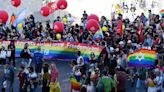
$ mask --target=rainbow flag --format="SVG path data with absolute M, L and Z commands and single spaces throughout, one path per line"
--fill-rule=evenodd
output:
M 102 30 L 98 30 L 94 35 L 93 37 L 94 41 L 96 39 L 100 39 L 104 38 L 104 36 L 102 32 Z
M 164 9 L 160 11 L 160 15 L 163 16 L 164 16 Z
M 61 42 L 57 43 L 49 42 L 41 42 L 25 41 L 15 41 L 16 51 L 16 57 L 20 57 L 20 54 L 23 48 L 24 48 L 24 44 L 27 43 L 29 44 L 29 48 L 31 53 L 34 53 L 39 45 L 40 46 L 41 46 L 42 51 L 44 55 L 44 59 L 49 60 L 56 60 L 69 61 L 73 60 L 77 58 L 77 54 L 76 56 L 77 51 L 81 51 L 81 56 L 83 56 L 85 62 L 89 61 L 90 54 L 93 52 L 94 52 L 96 60 L 98 58 L 103 48 L 104 47 L 96 46 L 92 46 L 85 44 L 74 42 Z M 8 46 L 10 42 L 11 41 L 0 41 L 0 46 L 1 48 L 2 44 L 5 44 L 5 46 Z
M 23 23 L 24 23 L 27 11 L 27 9 L 24 9 L 22 10 L 18 13 L 15 21 L 14 22 L 14 26 L 17 27 L 18 27 L 18 24 Z
M 128 66 L 141 67 L 154 67 L 156 58 L 156 51 L 154 50 L 142 49 L 140 49 L 138 50 L 133 53 L 129 54 L 127 58 L 128 64 Z
M 70 79 L 71 84 L 71 88 L 75 90 L 80 91 L 80 82 L 77 81 L 75 77 L 76 76 L 71 76 Z

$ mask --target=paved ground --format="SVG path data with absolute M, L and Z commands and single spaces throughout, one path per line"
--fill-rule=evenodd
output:
M 59 81 L 61 86 L 62 92 L 70 92 L 70 90 L 69 77 L 71 70 L 71 66 L 70 68 L 69 62 L 59 61 L 48 61 L 51 62 L 55 62 L 59 71 L 59 75 L 60 73 L 59 77 Z M 137 92 L 135 88 L 136 87 L 131 87 L 129 80 L 128 82 L 127 80 L 127 91 L 125 92 Z M 18 78 L 15 78 L 14 88 L 14 92 L 18 92 L 19 85 L 17 84 L 19 83 Z M 2 81 L 1 82 L 2 78 L 1 76 L 4 74 L 2 74 L 3 68 L 3 66 L 0 66 L 0 87 L 1 89 L 2 83 L 1 85 Z M 41 87 L 38 87 L 35 92 L 41 92 Z M 20 63 L 18 63 L 19 62 L 21 61 L 19 59 L 18 61 L 17 59 L 17 70 L 20 65 Z M 146 92 L 143 90 L 143 86 L 142 88 L 140 88 L 138 92 Z
M 71 70 L 71 67 L 70 67 L 68 62 L 56 61 L 52 61 L 50 62 L 55 62 L 59 71 L 59 81 L 61 86 L 62 92 L 69 92 L 68 89 L 70 89 L 69 79 L 69 75 Z M 19 81 L 17 77 L 15 77 L 14 90 L 14 92 L 18 92 L 19 84 L 18 86 Z M 0 90 L 2 86 L 2 80 L 3 70 L 3 66 L 0 66 Z M 39 87 L 38 87 L 35 92 L 41 92 L 41 88 Z M 17 63 L 17 69 L 19 69 L 20 63 Z M 17 76 L 17 73 L 14 75 Z M 21 60 L 17 61 L 17 62 L 21 62 L 19 61 Z

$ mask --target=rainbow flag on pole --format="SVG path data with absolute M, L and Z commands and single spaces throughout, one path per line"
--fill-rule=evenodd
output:
M 27 11 L 27 9 L 24 9 L 20 11 L 17 15 L 16 20 L 15 20 L 13 25 L 16 27 L 18 27 L 18 24 L 23 23 L 24 23 Z
M 99 30 L 94 34 L 93 38 L 94 40 L 97 39 L 103 39 L 104 37 L 102 30 Z
M 75 90 L 80 91 L 80 82 L 78 82 L 74 76 L 71 76 L 70 79 L 71 84 L 71 88 Z
M 160 15 L 163 16 L 164 16 L 164 9 L 160 11 Z
M 139 67 L 154 67 L 155 65 L 156 55 L 156 51 L 154 50 L 142 49 L 140 49 L 128 55 L 127 59 L 128 63 L 128 66 Z

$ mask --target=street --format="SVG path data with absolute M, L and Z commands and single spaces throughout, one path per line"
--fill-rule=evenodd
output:
M 59 80 L 62 92 L 70 92 L 70 88 L 69 77 L 71 73 L 71 68 L 69 64 L 71 62 L 61 61 L 48 61 L 49 63 L 54 62 L 57 66 L 59 73 Z M 14 92 L 18 92 L 19 90 L 19 81 L 17 76 L 20 64 L 20 61 L 22 60 L 18 59 L 17 58 L 16 65 L 17 67 L 15 75 L 14 90 Z M 136 87 L 131 87 L 131 85 L 129 81 L 127 81 L 127 86 L 126 84 L 127 89 L 126 87 L 126 92 L 137 92 L 135 88 Z M 2 81 L 3 71 L 3 67 L 1 64 L 0 69 L 0 88 L 2 88 Z M 42 87 L 38 86 L 35 91 L 36 92 L 41 92 L 41 88 Z M 145 92 L 143 89 L 145 88 L 140 88 L 138 92 Z

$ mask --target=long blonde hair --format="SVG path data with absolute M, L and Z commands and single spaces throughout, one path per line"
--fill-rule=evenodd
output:
M 52 63 L 50 67 L 51 67 L 51 71 L 58 71 L 55 63 Z

